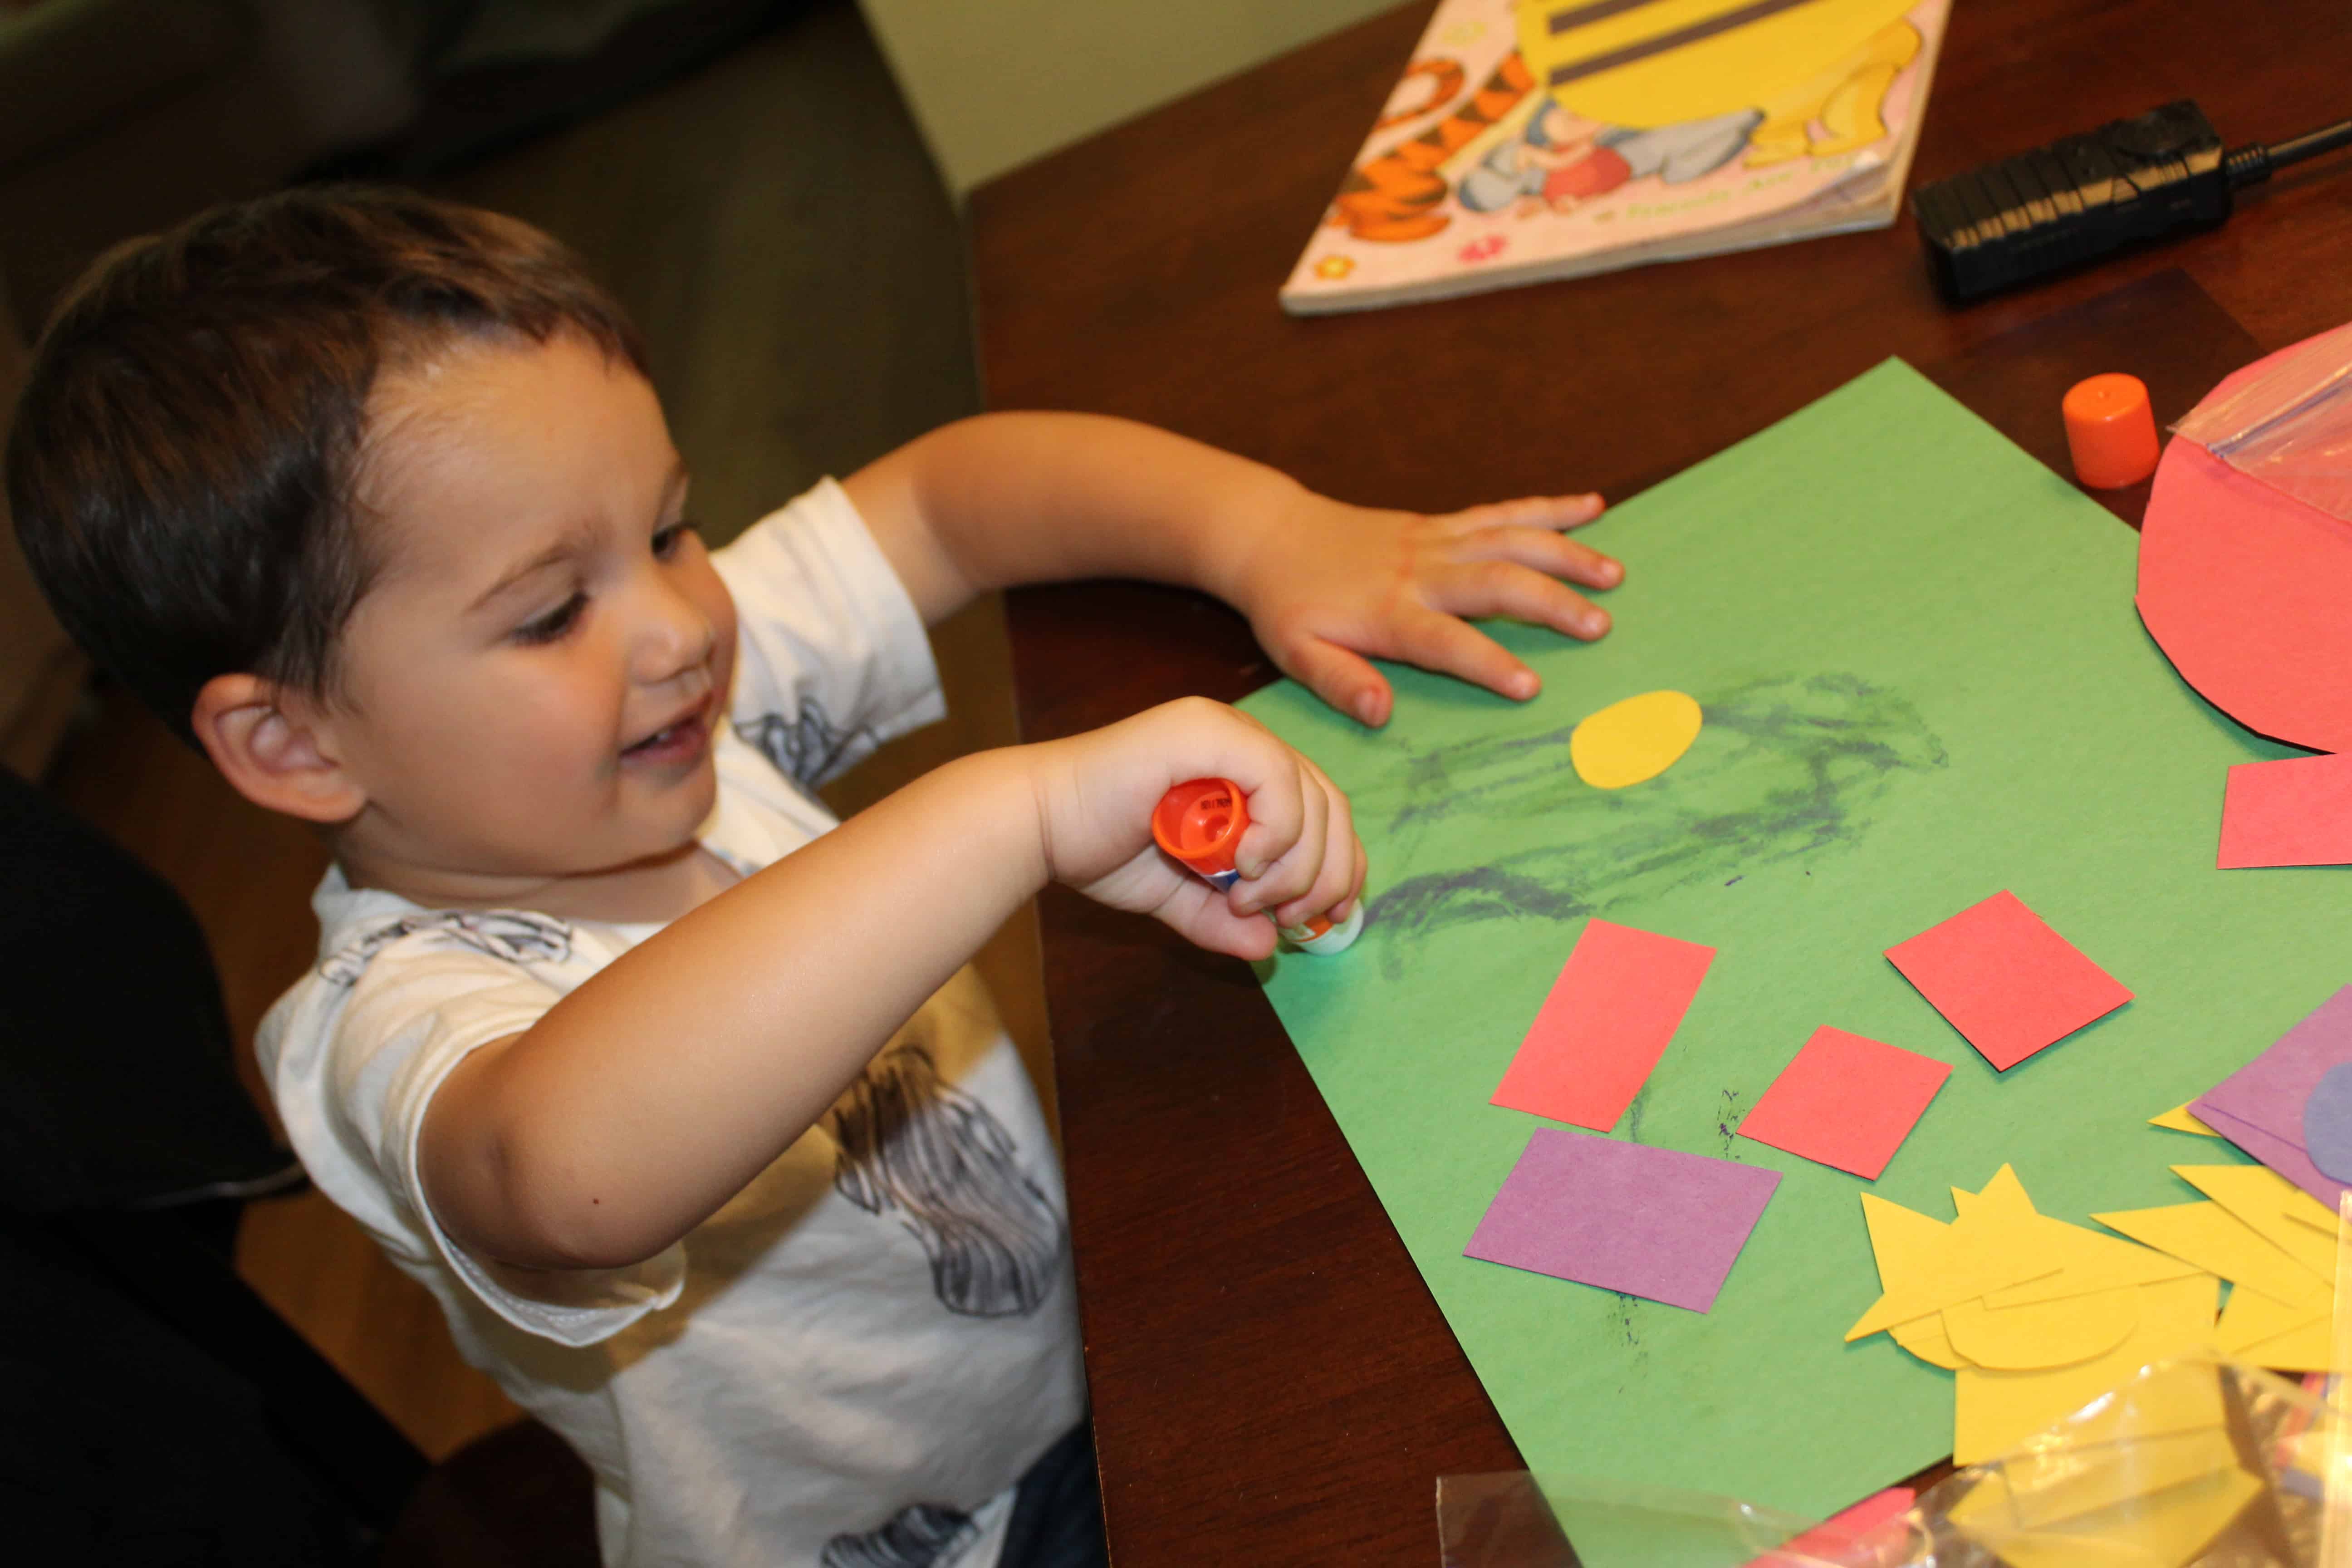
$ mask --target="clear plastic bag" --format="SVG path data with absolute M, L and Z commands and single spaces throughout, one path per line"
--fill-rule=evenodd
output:
M 2345 1474 L 2347 1427 L 2336 1407 L 2273 1374 L 2231 1363 L 2187 1359 L 2159 1363 L 1996 1460 L 1958 1471 L 1918 1497 L 1910 1509 L 1855 1535 L 1824 1534 L 1807 1521 L 1727 1499 L 1579 1479 L 1540 1479 L 1523 1473 L 1443 1478 L 1437 1494 L 1443 1568 L 2345 1568 L 2344 1547 L 2326 1528 L 2329 1476 Z
M 1661 1568 L 1737 1568 L 1809 1528 L 1811 1521 L 1717 1496 L 1576 1478 L 1540 1480 L 1525 1471 L 1442 1478 L 1437 1485 L 1442 1568 L 1578 1568 L 1584 1563 L 1638 1563 Z
M 2336 518 L 2352 521 L 2352 323 L 2307 340 L 2273 357 L 2239 384 L 2215 391 L 2173 427 L 2177 434 L 2201 446 L 2239 470 Z

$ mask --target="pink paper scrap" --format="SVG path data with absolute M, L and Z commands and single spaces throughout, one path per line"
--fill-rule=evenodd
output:
M 1916 1501 L 1916 1492 L 1908 1486 L 1895 1486 L 1881 1491 L 1796 1536 L 1770 1552 L 1753 1560 L 1748 1568 L 1824 1568 L 1825 1563 L 1846 1562 L 1845 1553 L 1866 1541 L 1874 1542 L 1882 1525 L 1908 1512 Z
M 2217 865 L 2221 868 L 2352 865 L 2352 752 L 2233 764 L 2228 771 Z
M 2133 994 L 2054 931 L 2012 893 L 2003 890 L 1886 951 L 1885 955 L 1914 986 L 1997 1069 L 2002 1071 L 2129 1002 Z
M 1682 1021 L 1716 952 L 1714 948 L 1592 918 L 1580 934 L 1489 1102 L 1605 1132 L 1612 1130 L 1646 1081 Z

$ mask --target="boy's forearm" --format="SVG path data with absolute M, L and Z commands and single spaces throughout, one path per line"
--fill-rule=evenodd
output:
M 845 484 L 928 621 L 935 621 L 977 593 L 1027 583 L 1102 576 L 1129 577 L 1200 587 L 1231 599 L 1249 546 L 1305 490 L 1276 469 L 1150 426 L 1096 415 L 1011 413 L 981 416 L 940 428 L 852 476 Z
M 466 1244 L 506 1262 L 538 1268 L 616 1267 L 653 1255 L 707 1217 L 821 1117 L 894 1032 L 1046 878 L 1034 797 L 1015 752 L 971 756 L 940 769 L 676 921 L 581 986 L 529 1031 L 462 1064 L 437 1094 L 425 1128 L 425 1180 L 438 1216 Z

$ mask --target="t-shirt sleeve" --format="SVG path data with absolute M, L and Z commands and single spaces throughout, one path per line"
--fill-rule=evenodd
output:
M 811 788 L 845 770 L 884 742 L 945 716 L 937 671 L 919 615 L 845 492 L 829 478 L 715 553 L 713 563 L 733 596 L 739 616 L 738 659 L 730 714 L 735 729 L 787 774 Z
M 477 1047 L 526 1030 L 552 1006 L 560 993 L 524 967 L 425 932 L 405 937 L 374 956 L 353 982 L 310 1066 L 311 1095 L 284 1093 L 286 1073 L 304 1073 L 289 1043 L 280 1061 L 281 1105 L 312 1179 L 341 1203 L 351 1186 L 363 1221 L 373 1207 L 391 1232 L 383 1241 L 423 1262 L 435 1258 L 493 1313 L 529 1332 L 574 1347 L 597 1342 L 676 1299 L 683 1286 L 685 1249 L 677 1244 L 649 1260 L 619 1269 L 546 1271 L 519 1268 L 476 1257 L 452 1237 L 431 1211 L 419 1164 L 419 1140 L 428 1105 L 450 1071 Z M 311 1138 L 297 1123 L 305 1099 L 317 1112 Z

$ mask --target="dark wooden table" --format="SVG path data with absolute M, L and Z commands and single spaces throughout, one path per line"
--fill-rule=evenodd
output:
M 2311 163 L 2247 195 L 2226 227 L 1961 311 L 1937 301 L 1907 216 L 1889 230 L 1394 310 L 1299 321 L 1280 314 L 1274 296 L 1410 54 L 1430 6 L 1411 4 L 992 183 L 971 204 L 982 371 L 991 406 L 1090 409 L 1153 422 L 1275 464 L 1341 498 L 1438 510 L 1514 494 L 1597 489 L 1620 500 L 1793 411 L 1892 353 L 1914 363 L 2029 450 L 2065 471 L 2059 395 L 2084 374 L 2126 369 L 2147 380 L 2163 423 L 2246 358 L 2352 318 L 2352 156 Z M 1056 889 L 1043 900 L 1045 959 L 1089 1367 L 1111 1544 L 1120 1568 L 1237 1563 L 1430 1565 L 1434 1477 L 1519 1468 L 1516 1450 L 1248 971 Z M 1925 181 L 2179 97 L 2195 96 L 2229 141 L 2278 140 L 2352 113 L 2352 8 L 2343 0 L 1957 0 L 1914 173 Z M 1235 700 L 1274 677 L 1237 616 L 1201 596 L 1139 585 L 1091 584 L 1017 593 L 1010 606 L 1022 723 L 1032 740 L 1087 729 L 1183 692 Z M 2145 492 L 2110 500 L 2133 522 Z M 1641 614 L 1636 584 L 1613 609 Z

